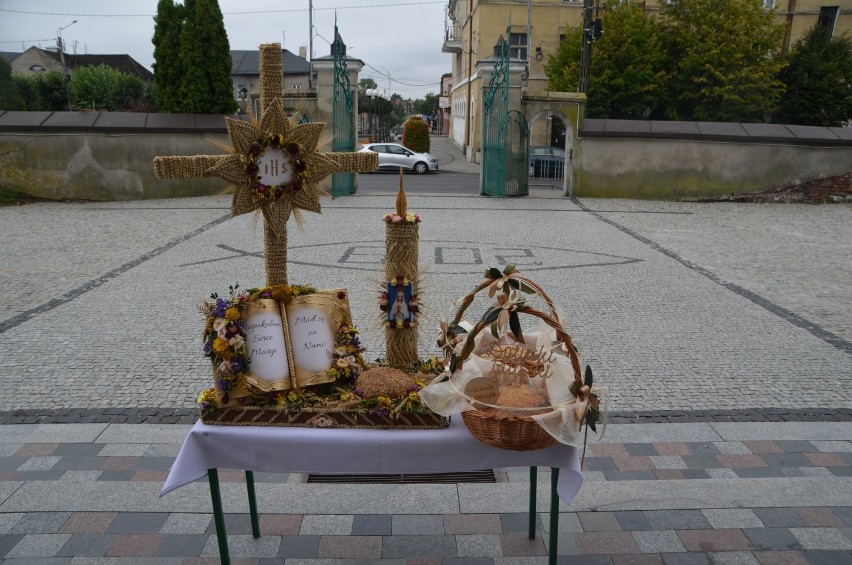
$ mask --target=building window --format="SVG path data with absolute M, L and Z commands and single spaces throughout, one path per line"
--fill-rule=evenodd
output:
M 818 23 L 820 29 L 827 33 L 828 37 L 833 37 L 837 16 L 839 8 L 835 6 L 836 7 L 820 7 L 820 11 Z
M 769 10 L 773 10 L 776 6 L 776 0 L 763 0 L 763 5 L 764 9 Z
M 525 60 L 527 59 L 527 33 L 511 33 L 510 36 L 509 46 L 510 50 L 509 54 L 510 58 Z
M 299 90 L 302 88 L 302 84 L 300 83 L 295 83 L 291 85 L 291 88 L 294 90 Z

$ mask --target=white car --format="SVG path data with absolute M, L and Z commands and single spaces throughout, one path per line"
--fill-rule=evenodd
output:
M 438 160 L 428 153 L 417 153 L 399 144 L 393 143 L 370 143 L 365 145 L 358 151 L 363 152 L 371 151 L 378 154 L 378 164 L 379 170 L 384 170 L 397 171 L 401 167 L 407 170 L 412 170 L 419 174 L 438 170 Z

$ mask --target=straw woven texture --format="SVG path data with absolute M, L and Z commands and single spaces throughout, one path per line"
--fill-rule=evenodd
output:
M 400 275 L 414 282 L 415 290 L 419 287 L 418 271 L 419 255 L 419 237 L 418 224 L 394 223 L 386 223 L 386 258 L 385 271 L 386 279 L 391 280 Z M 419 358 L 417 349 L 418 333 L 418 325 L 411 328 L 403 328 L 387 329 L 386 334 L 388 364 L 393 367 L 405 370 L 410 369 L 413 363 Z
M 154 162 L 154 168 L 155 176 L 159 179 L 169 179 L 198 178 L 218 175 L 208 172 L 210 168 L 226 156 L 220 155 L 198 155 L 196 156 L 169 156 L 155 157 Z
M 259 67 L 261 108 L 264 109 L 271 107 L 275 100 L 283 97 L 283 67 L 281 47 L 279 43 L 259 45 Z

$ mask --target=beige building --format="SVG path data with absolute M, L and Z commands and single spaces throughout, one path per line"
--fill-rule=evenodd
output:
M 452 55 L 449 127 L 446 131 L 457 146 L 464 149 L 469 160 L 476 160 L 481 144 L 481 126 L 476 118 L 482 114 L 481 98 L 493 65 L 493 49 L 501 35 L 509 42 L 512 65 L 517 71 L 512 80 L 512 87 L 521 89 L 520 99 L 533 92 L 547 92 L 547 78 L 543 69 L 549 56 L 554 54 L 566 30 L 579 26 L 583 20 L 583 2 L 575 0 L 448 0 L 447 12 L 448 19 L 442 51 Z M 763 0 L 767 9 L 774 9 L 778 20 L 787 24 L 788 30 L 784 45 L 787 50 L 817 22 L 836 35 L 852 31 L 852 0 Z M 531 145 L 549 145 L 548 134 L 539 123 L 539 130 L 531 130 Z M 661 3 L 674 0 L 647 0 L 641 3 L 649 13 L 659 12 Z M 505 32 L 511 27 L 508 38 Z
M 153 80 L 153 74 L 147 69 L 127 54 L 109 54 L 105 55 L 64 53 L 65 68 L 63 67 L 62 58 L 57 50 L 46 50 L 34 46 L 21 53 L 7 53 L 3 55 L 9 60 L 14 75 L 35 75 L 46 72 L 55 71 L 63 73 L 66 67 L 69 74 L 73 75 L 74 70 L 80 67 L 105 65 L 119 71 L 136 76 L 143 80 Z

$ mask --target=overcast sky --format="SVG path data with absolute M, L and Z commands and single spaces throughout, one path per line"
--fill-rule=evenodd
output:
M 451 71 L 451 56 L 442 52 L 446 0 L 313 0 L 313 52 L 315 57 L 329 55 L 336 13 L 338 28 L 351 56 L 361 59 L 366 65 L 359 78 L 372 77 L 383 88 L 407 98 L 421 98 L 427 93 L 439 93 L 440 75 Z M 21 52 L 34 45 L 44 48 L 55 47 L 58 28 L 69 26 L 61 32 L 68 52 L 99 54 L 128 54 L 150 70 L 153 62 L 152 38 L 157 0 L 0 0 L 0 51 Z M 300 46 L 309 46 L 309 0 L 219 0 L 231 49 L 251 50 L 263 43 L 281 42 L 285 48 L 298 55 Z

